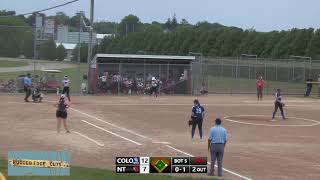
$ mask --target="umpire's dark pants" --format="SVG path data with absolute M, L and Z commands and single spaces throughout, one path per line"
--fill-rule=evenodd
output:
M 307 87 L 305 95 L 306 97 L 310 96 L 312 89 L 312 87 Z
M 196 127 L 198 124 L 199 134 L 200 138 L 202 139 L 202 124 L 203 120 L 201 119 L 193 119 L 192 122 L 192 127 L 191 136 L 193 139 L 195 132 Z
M 272 118 L 274 119 L 275 117 L 276 112 L 277 114 L 278 107 L 280 109 L 281 113 L 283 119 L 285 119 L 283 108 L 283 104 L 277 101 L 275 102 L 275 106 Z
M 28 101 L 29 96 L 30 98 L 31 92 L 31 88 L 27 86 L 24 86 L 25 96 L 24 100 L 27 101 Z
M 210 149 L 211 159 L 210 171 L 209 175 L 214 176 L 214 170 L 215 162 L 217 159 L 218 169 L 218 176 L 222 176 L 222 164 L 224 152 L 224 149 L 225 145 L 221 143 L 217 144 L 215 143 L 211 143 Z

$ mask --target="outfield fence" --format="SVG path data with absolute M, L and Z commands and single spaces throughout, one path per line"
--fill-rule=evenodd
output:
M 305 91 L 306 87 L 305 81 L 310 77 L 316 82 L 320 71 L 320 61 L 302 61 L 261 59 L 217 58 L 204 58 L 201 62 L 197 61 L 189 65 L 175 64 L 137 64 L 133 63 L 113 64 L 98 64 L 102 67 L 98 73 L 97 80 L 105 72 L 109 72 L 109 81 L 111 81 L 112 75 L 116 73 L 120 74 L 123 80 L 128 80 L 139 79 L 145 86 L 148 85 L 151 75 L 159 78 L 162 82 L 162 86 L 160 90 L 167 94 L 199 94 L 204 83 L 210 93 L 229 94 L 237 94 L 241 93 L 248 94 L 252 94 L 256 93 L 255 82 L 261 75 L 266 82 L 265 94 L 272 94 L 277 88 L 281 88 L 286 94 L 303 95 Z M 27 65 L 19 67 L 0 67 L 0 92 L 22 92 L 21 82 L 23 77 L 28 73 L 32 74 L 35 83 L 42 84 L 46 91 L 55 93 L 56 91 L 54 83 L 59 83 L 61 91 L 61 81 L 66 74 L 71 80 L 71 92 L 75 94 L 81 94 L 83 86 L 87 87 L 87 81 L 86 77 L 88 68 L 88 64 L 81 64 L 66 62 L 31 60 L 20 59 L 20 61 L 26 61 Z M 101 88 L 104 88 L 100 83 L 96 85 L 100 88 L 99 93 L 113 94 L 109 91 Z M 119 94 L 127 94 L 123 90 L 123 84 L 119 84 L 118 89 Z M 314 85 L 312 95 L 317 95 L 318 85 Z M 57 70 L 56 72 L 47 70 Z M 11 59 L 13 61 L 18 59 Z
M 255 83 L 258 78 L 261 77 L 266 81 L 266 87 L 264 93 L 269 94 L 274 92 L 278 88 L 282 89 L 285 93 L 290 94 L 303 95 L 306 88 L 305 79 L 311 78 L 316 82 L 318 78 L 318 74 L 320 74 L 320 61 L 298 61 L 285 59 L 285 60 L 255 59 L 233 59 L 219 58 L 213 59 L 211 58 L 206 60 L 206 68 L 208 79 L 208 88 L 210 93 L 228 93 L 232 94 L 241 93 L 256 93 Z M 317 85 L 314 85 L 314 94 L 317 94 L 318 89 Z

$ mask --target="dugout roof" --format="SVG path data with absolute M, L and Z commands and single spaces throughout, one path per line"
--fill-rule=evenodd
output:
M 102 63 L 153 63 L 157 63 L 161 64 L 162 63 L 183 64 L 190 64 L 191 62 L 196 60 L 196 56 L 179 56 L 159 55 L 147 55 L 127 54 L 96 54 L 91 63 L 91 64 Z

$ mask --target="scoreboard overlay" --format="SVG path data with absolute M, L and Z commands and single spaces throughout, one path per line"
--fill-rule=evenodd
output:
M 207 157 L 116 157 L 116 173 L 138 173 L 142 174 L 157 173 L 207 173 Z

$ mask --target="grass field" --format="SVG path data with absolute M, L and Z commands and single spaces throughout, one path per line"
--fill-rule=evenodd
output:
M 0 60 L 0 68 L 15 67 L 27 66 L 28 64 L 27 62 L 19 61 L 12 61 L 4 60 Z
M 220 93 L 255 93 L 256 91 L 255 86 L 256 80 L 254 79 L 233 78 L 223 77 L 214 77 L 210 76 L 208 84 L 209 90 L 209 92 L 215 93 L 213 92 Z M 304 92 L 305 88 L 305 83 L 290 82 L 270 81 L 266 81 L 266 84 L 265 93 L 269 94 L 274 92 L 277 88 L 279 88 L 283 90 L 283 92 L 288 93 L 300 94 Z
M 150 175 L 145 175 L 123 174 L 117 174 L 112 171 L 103 169 L 90 168 L 76 167 L 72 167 L 70 171 L 71 171 L 71 176 L 49 177 L 25 177 L 27 176 L 21 177 L 7 177 L 7 161 L 2 159 L 1 161 L 0 159 L 0 173 L 1 171 L 5 177 L 9 180 L 53 180 L 57 179 L 62 180 L 107 180 L 105 179 L 112 180 L 199 180 L 202 178 L 178 177 L 168 176 L 160 175 L 162 176 Z

